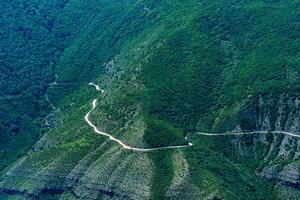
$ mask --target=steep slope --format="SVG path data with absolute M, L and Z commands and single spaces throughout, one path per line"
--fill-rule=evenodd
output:
M 299 80 L 299 4 L 295 1 L 196 1 L 191 0 L 151 1 L 86 1 L 72 0 L 67 2 L 58 15 L 54 31 L 70 38 L 55 68 L 58 78 L 48 91 L 49 100 L 60 110 L 60 121 L 55 128 L 46 133 L 34 146 L 30 152 L 4 171 L 0 181 L 0 199 L 191 199 L 299 199 L 299 139 L 281 134 L 223 135 L 211 137 L 196 134 L 199 132 L 223 133 L 239 131 L 286 131 L 296 134 L 300 133 Z M 91 101 L 98 98 L 96 107 L 89 116 L 94 125 L 131 146 L 142 148 L 153 148 L 165 146 L 186 144 L 185 136 L 194 145 L 187 148 L 146 152 L 138 152 L 124 149 L 118 144 L 98 134 L 85 122 L 84 117 L 91 109 Z M 103 95 L 87 84 L 92 81 L 104 89 Z
M 62 37 L 54 32 L 56 14 L 64 7 L 64 1 L 57 0 L 49 2 L 47 1 L 25 1 L 27 2 L 5 0 L 1 2 L 0 9 L 1 13 L 0 18 L 1 23 L 0 34 L 1 39 L 0 44 L 0 120 L 0 171 L 28 151 L 33 144 L 37 141 L 47 128 L 43 126 L 43 120 L 51 108 L 46 98 L 45 94 L 49 85 L 54 79 L 54 68 L 63 49 L 66 38 Z

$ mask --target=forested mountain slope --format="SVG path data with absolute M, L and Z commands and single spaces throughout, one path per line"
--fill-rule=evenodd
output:
M 54 69 L 60 54 L 63 49 L 66 39 L 61 32 L 54 32 L 55 17 L 64 6 L 64 1 L 17 1 L 3 0 L 0 5 L 0 21 L 1 26 L 0 31 L 0 35 L 1 39 L 0 44 L 0 118 L 0 155 L 1 159 L 0 166 L 0 171 L 30 148 L 43 132 L 42 127 L 43 120 L 51 108 L 46 100 L 45 93 L 49 85 L 54 79 Z
M 262 1 L 234 0 L 198 1 L 190 0 L 116 1 L 96 0 L 82 1 L 76 0 L 62 1 L 58 0 L 51 3 L 40 1 L 29 1 L 29 6 L 16 1 L 9 1 L 2 5 L 7 23 L 0 33 L 12 39 L 1 40 L 1 47 L 13 56 L 1 56 L 2 94 L 4 103 L 1 107 L 1 135 L 6 139 L 17 141 L 14 132 L 22 125 L 5 121 L 18 119 L 23 123 L 28 116 L 37 121 L 34 130 L 24 127 L 20 134 L 36 136 L 36 130 L 40 130 L 43 119 L 56 118 L 51 127 L 33 146 L 28 153 L 3 170 L 0 180 L 0 199 L 244 199 L 299 199 L 300 169 L 300 138 L 278 133 L 284 131 L 300 136 L 300 58 L 300 13 L 299 2 L 292 0 L 266 0 Z M 83 118 L 91 110 L 91 101 L 98 98 L 96 109 L 90 114 L 90 119 L 99 129 L 112 135 L 128 145 L 139 148 L 152 148 L 193 143 L 190 147 L 177 149 L 142 152 L 127 150 L 103 136 L 97 135 Z M 27 38 L 25 29 L 31 27 L 31 16 L 25 13 L 32 6 L 37 14 L 32 17 L 37 22 L 32 25 L 38 32 Z M 223 135 L 227 132 L 248 132 L 266 131 L 262 133 L 244 135 Z M 103 95 L 87 84 L 91 82 L 96 83 L 104 90 Z M 31 94 L 22 101 L 11 100 L 11 95 L 24 95 Z M 221 133 L 220 136 L 199 135 L 200 132 Z M 30 88 L 30 93 L 18 86 L 18 81 Z M 27 45 L 17 45 L 17 35 L 23 33 L 20 41 Z M 20 22 L 24 28 L 12 31 L 8 28 L 17 27 Z M 9 17 L 17 8 L 21 10 L 17 16 Z M 28 147 L 36 141 L 31 138 Z M 21 57 L 17 60 L 9 60 L 14 57 Z M 11 151 L 13 156 L 17 157 L 17 153 Z M 14 18 L 16 24 L 10 25 Z

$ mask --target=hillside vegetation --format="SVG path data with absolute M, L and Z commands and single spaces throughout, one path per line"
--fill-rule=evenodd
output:
M 137 0 L 114 1 L 98 0 L 59 0 L 48 2 L 31 0 L 21 5 L 18 1 L 8 1 L 1 5 L 5 24 L 0 30 L 0 34 L 6 37 L 0 44 L 10 56 L 0 55 L 1 67 L 1 93 L 0 142 L 1 158 L 0 199 L 227 199 L 300 199 L 299 189 L 300 145 L 299 139 L 281 134 L 256 134 L 244 136 L 223 136 L 209 137 L 196 134 L 200 132 L 223 133 L 230 131 L 285 131 L 298 134 L 300 130 L 300 25 L 300 4 L 295 0 L 214 0 Z M 162 150 L 145 153 L 124 150 L 116 143 L 94 133 L 92 128 L 84 121 L 84 116 L 91 108 L 93 98 L 98 98 L 97 108 L 91 113 L 91 119 L 98 128 L 134 147 L 146 148 L 193 143 L 193 147 L 171 150 Z M 46 128 L 42 125 L 50 112 L 56 122 L 53 126 Z M 87 84 L 92 81 L 100 85 L 105 91 L 103 95 Z M 14 100 L 16 94 L 20 100 Z

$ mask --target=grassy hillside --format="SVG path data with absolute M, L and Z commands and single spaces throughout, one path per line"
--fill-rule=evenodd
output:
M 263 135 L 212 137 L 196 135 L 200 131 L 213 132 L 267 130 L 283 130 L 296 133 L 300 132 L 299 92 L 300 87 L 299 48 L 299 2 L 291 0 L 266 1 L 185 0 L 121 1 L 91 0 L 87 1 L 71 0 L 50 4 L 38 4 L 52 9 L 54 20 L 49 22 L 52 28 L 49 35 L 55 37 L 50 44 L 60 46 L 61 53 L 54 58 L 47 54 L 43 58 L 55 61 L 50 71 L 52 79 L 45 75 L 45 83 L 50 83 L 57 74 L 57 84 L 39 91 L 43 95 L 47 92 L 49 99 L 59 112 L 59 124 L 41 137 L 28 153 L 3 171 L 0 180 L 0 198 L 5 199 L 105 199 L 110 198 L 123 199 L 299 199 L 300 195 L 298 190 L 299 140 L 288 136 L 267 134 Z M 95 134 L 83 119 L 91 107 L 92 98 L 98 98 L 97 108 L 91 113 L 91 119 L 100 129 L 109 133 L 131 146 L 145 148 L 185 144 L 192 141 L 193 146 L 185 149 L 165 150 L 143 153 L 125 150 L 115 143 Z M 91 81 L 98 83 L 105 91 L 103 95 L 96 92 L 94 88 L 87 85 Z M 36 118 L 43 118 L 52 106 L 44 105 Z M 41 40 L 38 46 L 50 50 Z M 25 143 L 28 148 L 38 137 Z M 40 72 L 38 66 L 32 65 L 33 71 Z M 26 128 L 30 135 L 35 135 L 33 130 Z M 8 135 L 11 129 L 4 127 Z M 188 135 L 188 142 L 183 138 Z M 18 153 L 11 153 L 15 158 Z M 27 20 L 28 16 L 20 16 Z

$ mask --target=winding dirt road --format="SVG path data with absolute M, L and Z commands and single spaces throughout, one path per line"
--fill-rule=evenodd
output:
M 142 148 L 132 147 L 126 144 L 120 140 L 109 134 L 99 130 L 90 120 L 90 115 L 92 111 L 96 108 L 97 103 L 97 99 L 94 99 L 92 103 L 92 108 L 85 116 L 85 120 L 89 125 L 89 126 L 93 128 L 95 133 L 108 137 L 111 140 L 118 143 L 119 144 L 125 149 L 142 152 L 146 152 L 158 150 L 169 149 L 174 149 L 185 148 L 193 145 L 194 144 L 190 143 L 187 145 L 168 146 L 164 147 L 150 148 Z M 96 90 L 101 92 L 102 95 L 105 92 L 99 86 L 93 83 L 89 83 L 89 85 L 93 86 L 97 89 Z
M 90 115 L 92 111 L 96 108 L 97 103 L 97 99 L 94 99 L 92 103 L 92 109 L 86 114 L 84 118 L 88 125 L 93 128 L 95 133 L 108 137 L 111 140 L 118 143 L 119 144 L 125 149 L 142 152 L 146 152 L 159 150 L 168 149 L 174 149 L 185 148 L 189 147 L 193 145 L 192 143 L 188 143 L 187 145 L 169 146 L 164 147 L 152 148 L 139 148 L 130 146 L 126 144 L 120 140 L 109 134 L 99 130 L 90 120 Z M 198 132 L 197 135 L 210 136 L 233 136 L 244 135 L 263 134 L 271 133 L 276 134 L 285 134 L 294 137 L 300 138 L 300 133 L 299 135 L 297 134 L 291 133 L 284 131 L 255 131 L 251 132 L 238 132 L 218 133 L 212 133 Z M 92 83 L 90 83 L 87 85 L 94 86 L 96 90 L 101 92 L 102 95 L 104 91 L 104 90 L 100 88 L 100 86 L 96 84 Z M 185 140 L 188 140 L 188 137 L 186 135 Z
M 300 138 L 300 135 L 284 131 L 254 131 L 252 132 L 236 132 L 220 133 L 209 133 L 201 132 L 197 133 L 197 135 L 212 136 L 230 136 L 241 135 L 245 135 L 262 134 L 269 134 L 267 133 L 276 134 L 283 134 L 288 135 L 294 137 Z

